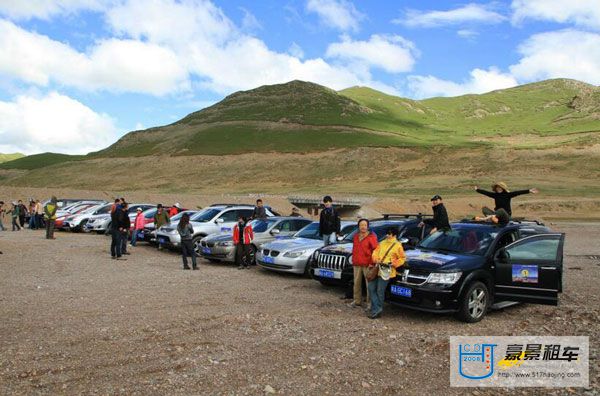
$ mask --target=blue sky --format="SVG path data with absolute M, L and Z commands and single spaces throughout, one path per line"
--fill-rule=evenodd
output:
M 337 89 L 364 84 L 391 94 L 415 98 L 481 93 L 550 78 L 572 78 L 600 85 L 600 0 L 416 1 L 314 0 L 209 1 L 205 0 L 55 0 L 19 2 L 0 0 L 0 111 L 0 152 L 45 152 L 84 153 L 106 147 L 128 131 L 171 123 L 187 114 L 214 103 L 233 92 L 296 79 L 309 80 Z

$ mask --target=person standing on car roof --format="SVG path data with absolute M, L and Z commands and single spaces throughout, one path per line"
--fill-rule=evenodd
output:
M 445 207 L 442 201 L 442 197 L 436 194 L 430 199 L 433 211 L 433 219 L 424 219 L 418 226 L 422 227 L 426 224 L 432 227 L 430 235 L 439 230 L 446 231 L 451 229 L 447 212 Z
M 507 212 L 509 216 L 512 216 L 511 199 L 517 196 L 531 193 L 536 194 L 540 191 L 536 188 L 533 188 L 525 190 L 509 191 L 507 184 L 503 182 L 497 182 L 492 185 L 492 192 L 481 189 L 476 186 L 475 191 L 480 194 L 493 198 L 495 202 L 494 211 L 487 207 L 483 207 L 482 210 L 483 214 L 487 216 L 494 215 L 498 209 L 503 209 Z
M 358 233 L 354 234 L 352 253 L 352 262 L 354 278 L 353 283 L 353 302 L 349 305 L 352 307 L 357 307 L 362 305 L 363 283 L 367 284 L 368 267 L 373 265 L 372 257 L 374 252 L 378 245 L 378 241 L 376 235 L 369 230 L 369 219 L 360 219 L 358 222 Z M 367 288 L 366 304 L 368 308 L 370 302 L 369 293 Z
M 319 223 L 319 234 L 323 239 L 325 246 L 336 243 L 336 236 L 340 234 L 340 229 L 341 223 L 339 215 L 333 206 L 331 196 L 325 196 L 323 199 L 324 209 L 321 211 Z
M 246 217 L 240 216 L 237 223 L 234 227 L 233 232 L 233 242 L 236 248 L 235 253 L 236 261 L 238 264 L 238 270 L 245 268 L 249 270 L 252 258 L 250 254 L 250 245 L 254 238 L 253 230 Z
M 190 218 L 188 213 L 184 213 L 181 218 L 177 226 L 177 230 L 181 238 L 181 243 L 183 266 L 183 270 L 189 270 L 190 268 L 187 261 L 187 256 L 191 257 L 192 265 L 192 270 L 197 270 L 196 252 L 194 248 L 193 239 L 194 231 L 192 226 L 190 223 Z
M 164 209 L 162 204 L 158 204 L 157 207 L 157 211 L 154 216 L 155 230 L 157 233 L 160 228 L 161 227 L 166 224 L 169 223 L 170 219 L 168 214 L 167 213 Z M 162 250 L 162 246 L 160 242 L 160 241 L 157 240 L 159 250 Z
M 136 216 L 134 222 L 134 228 L 131 237 L 131 246 L 134 247 L 136 246 L 137 242 L 138 233 L 140 233 L 143 231 L 145 224 L 145 219 L 143 214 L 142 213 L 143 211 L 141 207 L 136 208 Z
M 180 203 L 176 203 L 170 208 L 169 213 L 169 217 L 172 217 L 176 215 L 181 211 L 181 207 Z
M 257 199 L 256 201 L 256 205 L 253 211 L 253 213 L 251 219 L 266 219 L 267 215 L 265 207 L 264 207 L 262 199 Z
M 298 208 L 294 207 L 293 207 L 291 212 L 290 217 L 301 217 L 301 215 Z
M 369 316 L 372 320 L 380 317 L 383 311 L 383 306 L 385 297 L 385 293 L 389 280 L 395 278 L 397 273 L 396 269 L 405 264 L 406 256 L 402 244 L 397 238 L 398 231 L 396 227 L 391 227 L 387 230 L 386 237 L 377 247 L 373 253 L 372 258 L 373 264 L 369 267 L 378 266 L 378 274 L 376 278 L 368 283 L 368 290 L 371 301 L 371 311 Z
M 46 225 L 46 239 L 55 239 L 54 234 L 54 227 L 56 219 L 57 218 L 56 213 L 58 209 L 57 200 L 56 196 L 52 196 L 49 202 L 45 205 L 44 210 L 44 214 Z

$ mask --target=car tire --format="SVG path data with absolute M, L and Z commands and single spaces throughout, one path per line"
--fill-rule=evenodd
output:
M 486 284 L 480 281 L 475 281 L 469 285 L 460 302 L 460 307 L 458 313 L 458 318 L 464 322 L 471 323 L 479 322 L 485 315 L 490 305 L 490 294 L 489 289 Z
M 251 258 L 250 266 L 251 265 L 256 265 L 256 254 L 257 250 L 256 246 L 252 245 L 251 244 L 249 248 L 250 250 L 249 255 Z
M 206 236 L 204 235 L 200 235 L 198 236 L 193 238 L 192 242 L 194 246 L 194 251 L 197 257 L 202 257 L 200 250 L 200 240 Z

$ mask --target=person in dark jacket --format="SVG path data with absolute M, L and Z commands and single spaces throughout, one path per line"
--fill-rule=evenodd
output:
M 483 217 L 478 216 L 474 218 L 475 221 L 490 222 L 497 225 L 501 227 L 508 225 L 510 221 L 510 217 L 504 209 L 500 208 L 501 209 L 496 210 L 493 214 Z
M 113 259 L 125 260 L 127 259 L 122 258 L 122 241 L 124 237 L 126 237 L 130 224 L 130 220 L 128 214 L 128 207 L 127 203 L 123 203 L 117 206 L 115 210 L 111 215 L 112 232 L 111 251 L 111 255 Z
M 192 270 L 197 270 L 196 251 L 195 253 L 194 245 L 192 241 L 194 232 L 193 228 L 189 221 L 190 219 L 189 214 L 184 213 L 181 218 L 177 227 L 177 230 L 181 238 L 181 244 L 183 264 L 183 270 L 189 270 L 190 268 L 187 261 L 187 256 L 191 257 L 192 265 Z
M 511 191 L 510 192 L 505 182 L 497 182 L 492 185 L 492 192 L 481 189 L 479 187 L 475 187 L 476 192 L 494 199 L 495 203 L 494 211 L 486 207 L 482 207 L 483 214 L 487 216 L 494 215 L 498 209 L 504 209 L 510 217 L 512 216 L 511 199 L 517 196 L 531 193 L 536 195 L 539 191 L 535 188 L 524 190 Z
M 420 224 L 421 227 L 426 224 L 432 227 L 430 235 L 439 230 L 446 231 L 451 229 L 447 212 L 445 207 L 441 196 L 436 194 L 430 199 L 433 211 L 433 218 L 423 220 Z
M 324 208 L 321 213 L 319 223 L 319 234 L 323 239 L 325 246 L 336 243 L 336 236 L 340 234 L 340 229 L 341 223 L 340 218 L 337 212 L 333 206 L 331 196 L 325 196 L 323 200 Z
M 265 219 L 269 216 L 267 216 L 265 207 L 264 207 L 262 199 L 257 199 L 255 208 L 254 209 L 251 219 Z
M 25 219 L 28 213 L 27 207 L 24 205 L 22 200 L 20 200 L 18 201 L 19 211 L 19 217 L 18 215 L 20 227 L 23 229 L 25 225 Z

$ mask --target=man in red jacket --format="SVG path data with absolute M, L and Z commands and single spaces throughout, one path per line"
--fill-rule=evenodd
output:
M 238 264 L 238 270 L 245 268 L 249 270 L 252 258 L 250 254 L 251 250 L 250 245 L 252 242 L 254 237 L 252 228 L 245 217 L 239 217 L 238 222 L 233 229 L 233 242 L 236 247 L 236 261 Z
M 352 261 L 354 275 L 353 290 L 353 302 L 349 305 L 353 307 L 362 306 L 362 292 L 363 278 L 366 286 L 367 280 L 368 267 L 372 264 L 372 255 L 378 245 L 377 236 L 369 230 L 369 222 L 366 218 L 358 221 L 358 231 L 354 236 L 353 240 Z M 369 306 L 370 300 L 367 290 L 367 297 L 366 302 Z

